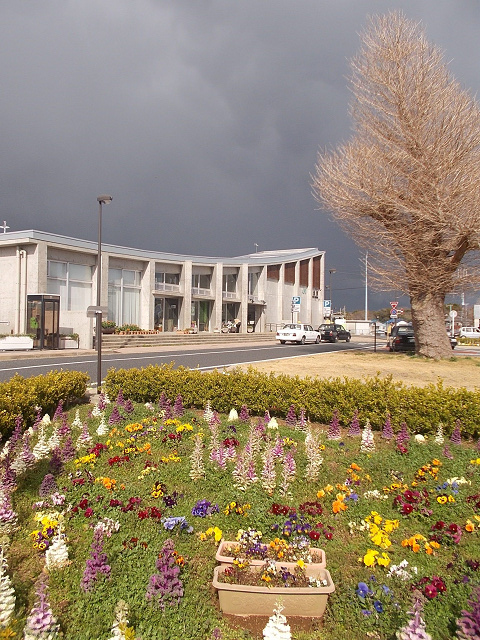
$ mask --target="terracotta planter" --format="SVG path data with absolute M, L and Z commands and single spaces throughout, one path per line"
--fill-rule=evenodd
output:
M 233 564 L 234 557 L 231 554 L 231 550 L 236 547 L 238 543 L 234 541 L 222 541 L 219 546 L 215 557 L 221 566 L 227 566 Z M 321 548 L 310 547 L 310 552 L 312 556 L 312 562 L 308 564 L 318 569 L 322 569 L 326 567 L 326 560 L 325 553 Z M 253 566 L 262 566 L 266 560 L 259 559 L 249 559 L 250 565 Z M 277 563 L 290 569 L 294 568 L 296 566 L 296 562 L 291 562 L 277 561 Z
M 106 328 L 102 328 L 102 334 L 109 335 L 114 334 L 115 332 L 115 327 L 108 327 Z
M 270 616 L 279 601 L 284 608 L 282 612 L 285 616 L 293 616 L 301 618 L 321 618 L 326 608 L 328 597 L 335 589 L 330 573 L 325 569 L 315 569 L 307 564 L 306 575 L 327 581 L 327 586 L 321 587 L 281 587 L 255 586 L 225 583 L 221 581 L 223 572 L 226 570 L 227 566 L 217 566 L 214 570 L 213 586 L 218 592 L 220 608 L 225 614 L 243 616 L 255 615 L 260 616 Z M 249 566 L 249 570 L 259 572 L 261 568 Z

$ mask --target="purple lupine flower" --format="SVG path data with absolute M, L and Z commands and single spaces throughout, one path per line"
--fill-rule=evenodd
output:
M 62 420 L 64 416 L 63 405 L 63 400 L 60 400 L 55 411 L 54 415 L 52 420 L 54 421 L 58 420 Z
M 86 563 L 86 567 L 80 585 L 83 591 L 88 592 L 94 588 L 94 584 L 98 579 L 99 575 L 103 574 L 108 578 L 110 577 L 111 569 L 110 565 L 107 564 L 107 555 L 103 551 L 104 534 L 102 530 L 99 528 L 94 530 L 94 535 L 91 547 L 91 554 Z
M 183 400 L 182 395 L 178 394 L 175 400 L 173 412 L 176 417 L 182 417 L 184 413 Z
M 165 410 L 167 405 L 167 400 L 166 395 L 164 391 L 162 391 L 162 392 L 159 399 L 159 403 L 158 403 L 161 410 Z
M 124 407 L 125 412 L 128 414 L 132 414 L 134 411 L 134 407 L 133 402 L 129 399 L 128 398 L 125 402 Z
M 61 451 L 62 460 L 65 462 L 68 462 L 76 458 L 76 452 L 71 436 L 68 436 Z
M 64 437 L 70 435 L 71 432 L 71 428 L 68 422 L 68 420 L 66 416 L 64 416 L 62 420 L 62 423 L 57 432 L 60 437 Z
M 450 440 L 453 444 L 457 445 L 461 444 L 462 441 L 461 436 L 461 421 L 457 419 L 455 425 L 455 427 L 452 433 Z
M 329 425 L 329 428 L 327 434 L 327 439 L 332 440 L 339 440 L 341 437 L 340 425 L 338 417 L 338 411 L 336 408 L 333 413 L 332 419 Z
M 23 438 L 23 445 L 22 449 L 21 456 L 27 468 L 31 467 L 35 465 L 36 459 L 31 450 L 30 445 L 30 436 L 28 432 L 25 432 Z
M 445 457 L 449 459 L 453 459 L 454 456 L 452 454 L 448 445 L 445 445 L 443 452 L 444 457 Z
M 227 456 L 225 447 L 221 443 L 219 446 L 211 451 L 210 458 L 211 461 L 217 463 L 220 468 L 226 469 Z M 233 447 L 234 451 L 235 449 L 234 445 Z
M 459 630 L 458 637 L 465 640 L 472 639 L 476 639 L 480 638 L 480 587 L 475 587 L 472 592 L 471 597 L 468 601 L 468 604 L 471 610 L 462 610 L 461 616 L 457 621 L 457 626 Z
M 264 415 L 264 422 L 265 426 L 267 426 L 271 419 L 271 417 L 269 411 L 267 410 Z
M 2 480 L 2 485 L 4 490 L 9 491 L 13 491 L 16 486 L 16 474 L 15 470 L 11 467 L 11 455 L 10 453 L 5 457 L 4 468 L 4 472 Z
M 37 431 L 40 424 L 42 420 L 42 411 L 40 407 L 37 407 L 36 413 L 36 417 L 33 426 L 33 431 Z
M 36 589 L 37 601 L 27 618 L 26 624 L 24 632 L 24 637 L 47 638 L 55 638 L 60 630 L 59 624 L 53 614 L 47 598 L 47 589 L 46 578 L 41 578 Z
M 353 417 L 349 427 L 349 430 L 347 435 L 350 437 L 356 437 L 361 435 L 360 422 L 359 423 L 358 412 L 359 414 L 358 409 L 355 409 Z
M 305 410 L 303 407 L 300 411 L 299 419 L 298 421 L 298 425 L 300 429 L 304 429 L 305 428 L 307 423 Z
M 289 408 L 286 416 L 285 423 L 290 426 L 295 427 L 297 423 L 297 419 L 295 409 L 295 407 L 292 403 Z
M 156 603 L 162 611 L 168 606 L 178 605 L 183 595 L 183 584 L 179 577 L 180 572 L 180 568 L 175 561 L 175 552 L 173 540 L 169 538 L 165 542 L 159 554 L 156 564 L 158 572 L 150 577 L 149 584 L 146 594 L 146 598 Z
M 169 399 L 166 399 L 165 401 L 164 412 L 164 420 L 168 420 L 173 418 L 172 413 L 171 404 Z
M 397 433 L 396 444 L 398 445 L 405 446 L 408 442 L 410 440 L 410 436 L 407 424 L 406 422 L 402 422 L 401 424 L 401 428 L 398 434 Z
M 53 493 L 58 492 L 58 488 L 57 484 L 53 475 L 49 473 L 45 475 L 40 486 L 39 491 L 39 496 L 43 498 L 48 496 Z
M 246 423 L 250 421 L 249 409 L 248 411 L 247 405 L 243 404 L 241 407 L 241 410 L 239 416 L 239 421 Z
M 116 401 L 117 406 L 122 407 L 124 407 L 125 403 L 125 399 L 123 394 L 123 390 L 120 388 L 117 396 Z
M 123 417 L 120 413 L 118 408 L 116 404 L 113 408 L 113 409 L 109 418 L 108 423 L 110 425 L 115 425 L 122 421 L 124 419 Z
M 282 457 L 284 452 L 283 441 L 281 437 L 277 435 L 277 440 L 276 438 L 275 444 L 272 450 L 272 454 L 274 458 L 278 458 Z
M 382 438 L 389 440 L 393 438 L 394 434 L 389 413 L 387 413 L 387 416 L 385 422 L 383 426 L 382 434 Z
M 53 450 L 49 465 L 49 472 L 55 476 L 60 474 L 63 468 L 63 464 L 61 451 L 59 447 L 57 447 Z

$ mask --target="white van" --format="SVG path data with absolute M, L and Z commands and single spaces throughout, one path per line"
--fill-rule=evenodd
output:
M 475 327 L 460 327 L 459 337 L 472 338 L 480 338 L 480 329 Z

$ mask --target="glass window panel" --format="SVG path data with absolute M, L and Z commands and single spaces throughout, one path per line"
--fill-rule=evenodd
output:
M 65 311 L 68 310 L 68 299 L 66 281 L 59 280 L 47 278 L 47 293 L 51 294 L 60 295 L 60 309 Z
M 48 261 L 48 276 L 54 278 L 66 278 L 67 270 L 67 263 L 63 262 L 52 261 Z
M 76 311 L 86 310 L 86 308 L 92 303 L 92 288 L 91 283 L 70 282 L 69 303 L 69 310 Z
M 169 284 L 178 285 L 179 285 L 180 279 L 180 274 L 176 273 L 166 273 L 164 274 L 165 278 L 165 283 Z
M 127 270 L 123 270 L 123 284 L 126 285 L 135 285 L 137 284 L 136 279 L 136 273 L 135 271 Z
M 125 287 L 123 291 L 123 313 L 122 324 L 138 324 L 139 320 L 140 294 L 138 290 Z
M 209 274 L 207 275 L 200 275 L 199 278 L 199 287 L 202 288 L 206 289 L 210 289 L 211 275 Z
M 69 279 L 76 280 L 84 282 L 90 282 L 92 278 L 92 271 L 90 266 L 70 263 L 69 266 Z
M 122 275 L 122 270 L 120 269 L 109 268 L 108 280 L 109 284 L 118 285 L 122 284 L 121 283 Z

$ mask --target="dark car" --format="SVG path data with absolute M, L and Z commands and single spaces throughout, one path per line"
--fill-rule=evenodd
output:
M 388 346 L 390 351 L 415 351 L 415 340 L 413 326 L 411 325 L 403 324 L 401 325 L 397 325 L 393 327 L 388 341 Z
M 348 343 L 351 339 L 351 333 L 347 330 L 341 325 L 336 325 L 332 323 L 326 323 L 319 326 L 317 330 L 320 334 L 321 340 L 330 342 L 334 343 L 338 340 L 344 340 Z
M 388 347 L 390 351 L 398 352 L 403 351 L 415 351 L 415 341 L 413 325 L 409 324 L 405 325 L 397 325 L 393 327 L 388 342 Z M 451 346 L 453 350 L 457 344 L 457 340 L 449 336 Z

